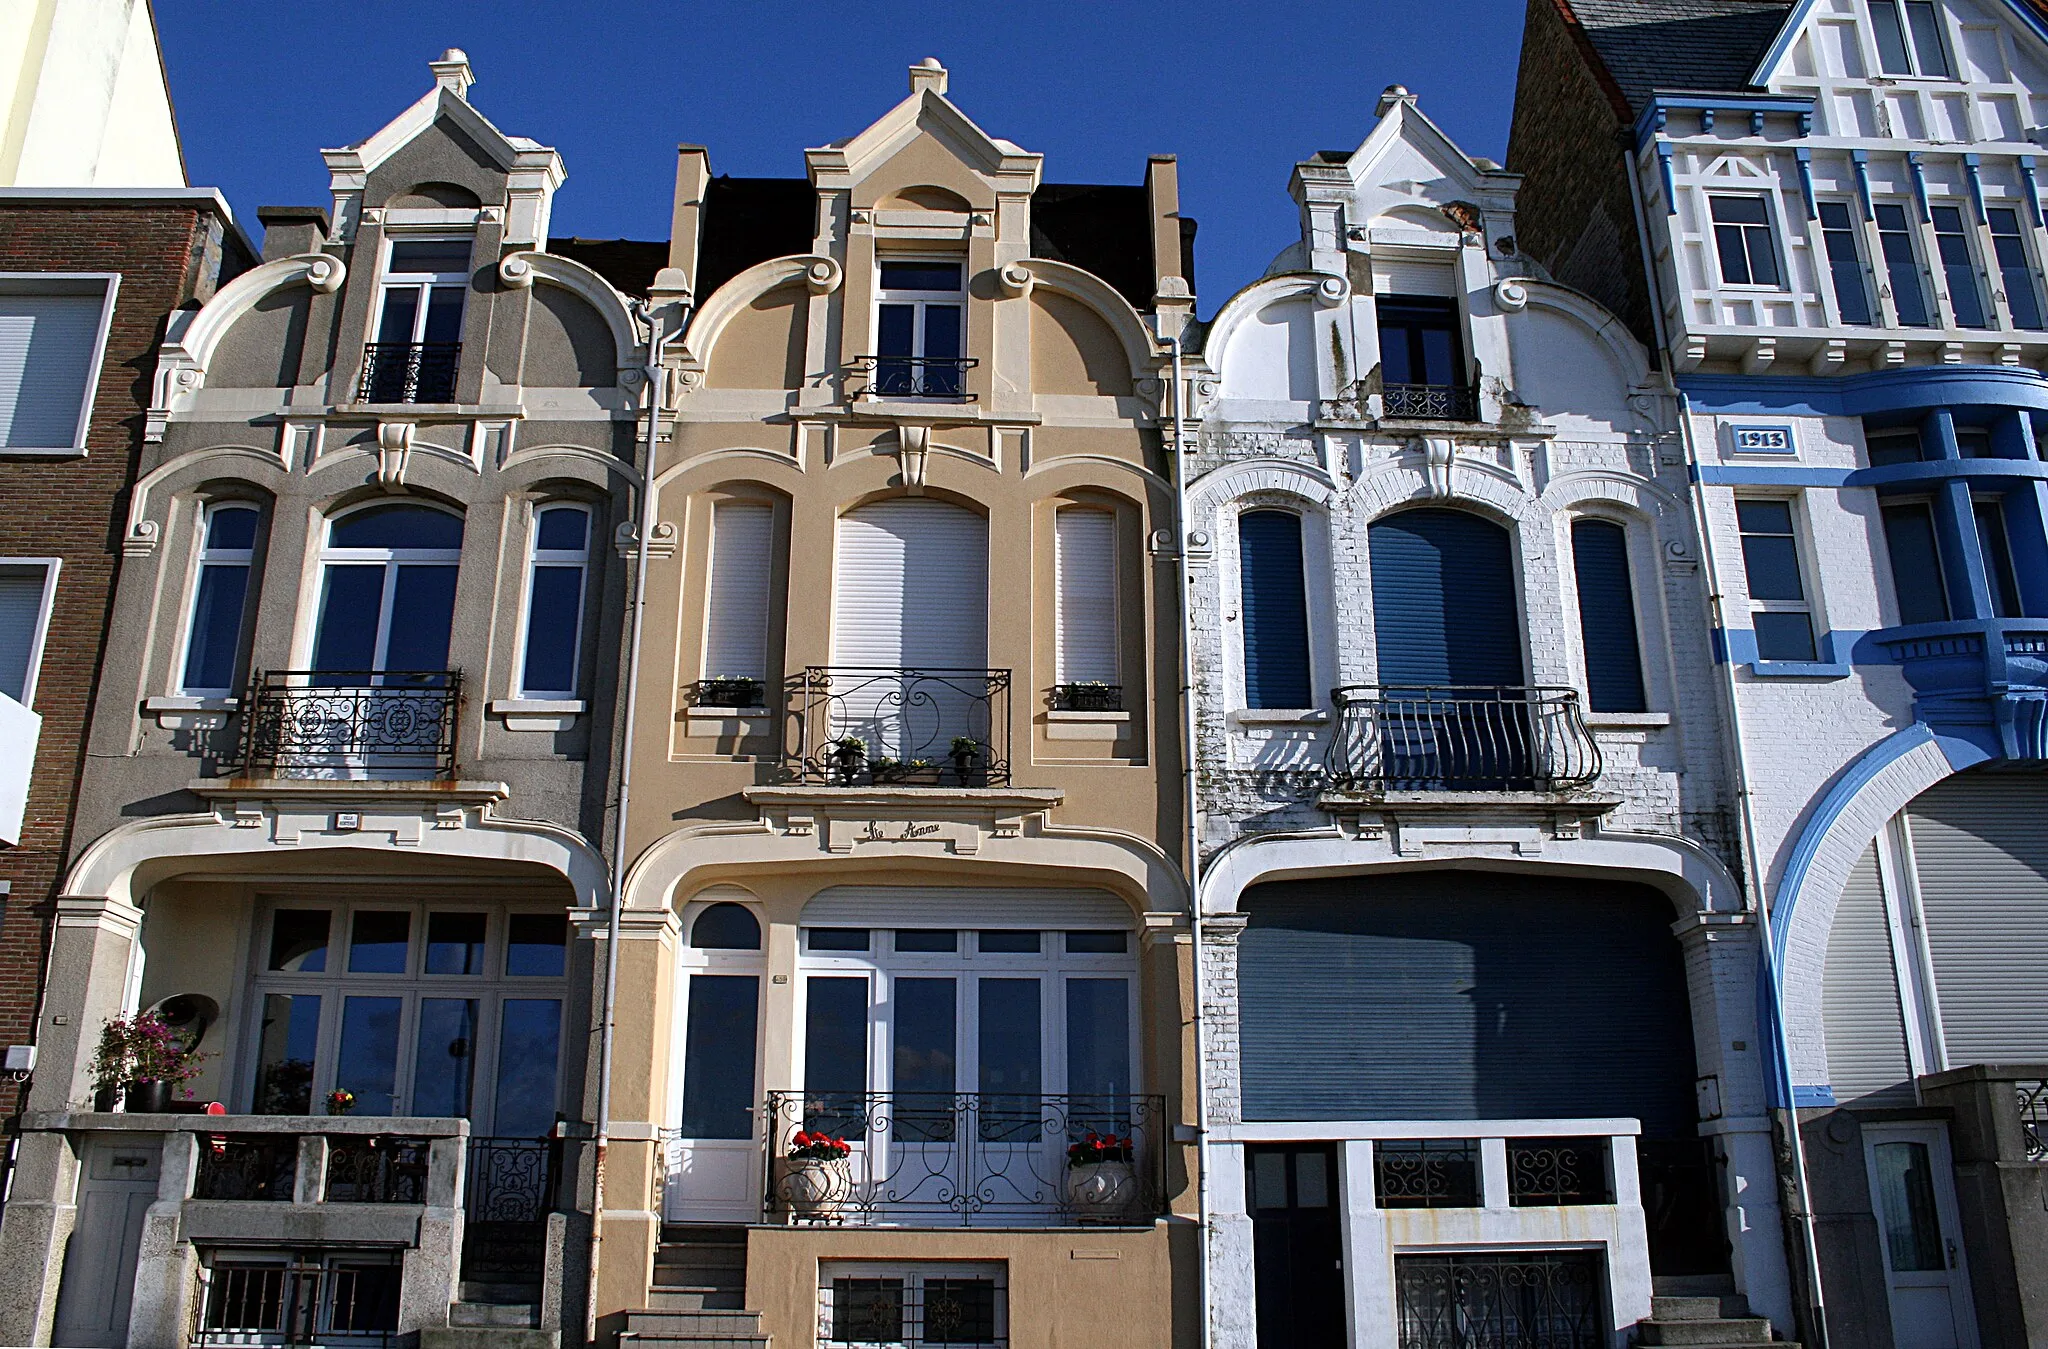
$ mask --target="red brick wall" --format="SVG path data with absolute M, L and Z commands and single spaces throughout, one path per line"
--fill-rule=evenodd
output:
M 1587 293 L 1614 312 L 1647 347 L 1657 347 L 1621 144 L 1632 123 L 1625 103 L 1558 0 L 1529 0 L 1506 167 L 1525 176 L 1516 204 L 1520 250 L 1541 262 L 1559 282 Z
M 60 557 L 59 583 L 33 702 L 43 721 L 20 845 L 0 850 L 0 879 L 11 884 L 0 926 L 0 1045 L 32 1043 L 42 958 L 68 852 L 74 845 L 71 825 L 89 712 L 105 638 L 129 490 L 138 460 L 158 345 L 172 311 L 211 292 L 220 252 L 220 226 L 204 203 L 155 201 L 135 204 L 0 204 L 0 272 L 117 272 L 121 277 L 83 458 L 0 458 L 0 556 Z M 0 1083 L 0 1110 L 18 1109 L 15 1089 Z

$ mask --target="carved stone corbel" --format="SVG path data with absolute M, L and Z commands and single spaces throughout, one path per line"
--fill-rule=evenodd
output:
M 909 495 L 920 496 L 924 494 L 929 447 L 930 426 L 900 423 L 897 428 L 898 453 L 900 474 Z
M 1425 437 L 1414 443 L 1424 456 L 1424 470 L 1430 496 L 1437 499 L 1447 499 L 1454 495 L 1452 472 L 1455 460 L 1455 442 L 1447 437 Z
M 377 482 L 382 489 L 391 494 L 402 493 L 406 487 L 405 478 L 411 456 L 416 426 L 409 422 L 380 422 L 377 428 L 378 450 Z

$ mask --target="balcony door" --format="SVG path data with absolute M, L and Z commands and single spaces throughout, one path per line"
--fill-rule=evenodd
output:
M 829 740 L 860 739 L 869 764 L 944 763 L 957 739 L 990 742 L 987 621 L 988 524 L 983 514 L 938 500 L 906 497 L 877 501 L 850 510 L 839 518 L 836 553 Z
M 1435 507 L 1402 511 L 1371 524 L 1369 534 L 1377 660 L 1382 699 L 1374 715 L 1389 787 L 1496 789 L 1522 784 L 1531 774 L 1531 730 L 1523 686 L 1522 640 L 1510 539 L 1507 529 L 1470 512 Z

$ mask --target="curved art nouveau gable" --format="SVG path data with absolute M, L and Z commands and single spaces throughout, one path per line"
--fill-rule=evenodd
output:
M 1077 301 L 1107 323 L 1122 345 L 1134 381 L 1150 374 L 1156 358 L 1153 337 L 1138 313 L 1119 292 L 1091 273 L 1066 263 L 1036 258 L 1023 258 L 1003 269 L 1007 284 L 1009 273 L 1021 268 L 1028 273 L 1033 283 Z
M 839 262 L 821 255 L 798 255 L 767 260 L 741 271 L 701 301 L 679 344 L 680 354 L 686 365 L 701 368 L 708 365 L 712 351 L 727 326 L 761 297 L 774 290 L 802 279 L 816 293 L 827 293 L 838 288 L 843 274 Z
M 1204 362 L 1216 374 L 1222 398 L 1245 398 L 1261 402 L 1299 402 L 1317 399 L 1318 350 L 1313 331 L 1316 307 L 1349 296 L 1349 286 L 1342 278 L 1319 273 L 1300 272 L 1269 276 L 1235 294 L 1212 321 L 1203 345 Z
M 587 265 L 569 258 L 538 251 L 527 251 L 508 255 L 498 264 L 498 276 L 505 285 L 518 289 L 542 282 L 565 289 L 590 305 L 601 316 L 612 336 L 615 359 L 622 382 L 628 382 L 627 371 L 636 369 L 643 341 L 642 327 L 625 297 Z
M 220 341 L 237 321 L 252 311 L 261 300 L 290 285 L 305 284 L 320 293 L 332 293 L 343 283 L 349 271 L 340 258 L 324 253 L 312 253 L 274 260 L 248 270 L 223 287 L 197 311 L 187 311 L 190 317 L 175 318 L 160 352 L 152 399 L 153 409 L 170 409 L 174 397 L 193 393 L 203 386 L 206 370 Z

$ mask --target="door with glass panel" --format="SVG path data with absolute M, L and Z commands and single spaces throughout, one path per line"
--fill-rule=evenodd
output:
M 1091 1134 L 1126 1139 L 1135 1131 L 1133 980 L 1128 932 L 917 928 L 865 929 L 805 928 L 803 1087 L 800 1100 L 778 1116 L 786 1129 L 825 1134 L 853 1146 L 854 1204 L 885 1220 L 925 1216 L 994 1222 L 1051 1220 L 1063 1206 L 1068 1149 Z
M 762 1203 L 759 1066 L 760 1005 L 764 966 L 760 921 L 749 907 L 734 901 L 713 902 L 688 918 L 682 962 L 680 1090 L 670 1128 L 664 1131 L 664 1220 L 671 1222 L 754 1222 L 760 1219 Z
M 257 1114 L 461 1117 L 472 1121 L 474 1134 L 537 1140 L 552 1133 L 560 1114 L 559 1073 L 568 935 L 565 913 L 466 903 L 281 898 L 264 906 L 259 918 L 254 1023 L 244 1079 L 248 1110 Z
M 1863 1135 L 1874 1207 L 1884 1252 L 1895 1349 L 1976 1349 L 1977 1336 L 1953 1183 L 1953 1169 L 1945 1125 L 1938 1123 L 1865 1125 Z

